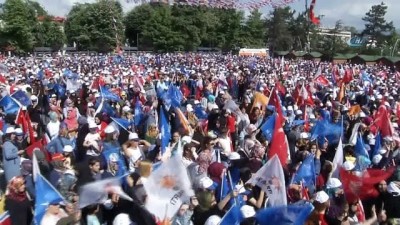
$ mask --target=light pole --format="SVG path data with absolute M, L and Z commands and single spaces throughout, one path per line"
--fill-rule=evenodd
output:
M 393 57 L 394 56 L 394 52 L 395 52 L 400 39 L 396 39 L 396 41 L 391 52 L 391 55 L 389 56 Z

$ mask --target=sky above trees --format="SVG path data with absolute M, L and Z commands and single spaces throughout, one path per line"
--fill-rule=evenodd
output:
M 348 26 L 353 26 L 360 30 L 364 28 L 364 23 L 361 19 L 370 8 L 373 5 L 379 4 L 382 0 L 317 0 L 317 4 L 314 12 L 318 15 L 324 15 L 321 21 L 323 26 L 333 27 L 338 19 L 342 19 L 343 23 Z M 49 13 L 59 16 L 65 16 L 69 11 L 74 3 L 78 2 L 82 3 L 87 2 L 94 2 L 95 0 L 37 0 Z M 400 0 L 383 0 L 384 3 L 388 6 L 387 19 L 389 21 L 393 21 L 395 26 L 400 29 L 400 19 L 397 15 L 400 10 Z M 304 4 L 305 0 L 296 0 L 296 2 L 290 5 L 293 8 L 297 11 L 304 11 L 305 6 Z M 128 3 L 124 0 L 120 0 L 125 12 L 136 6 L 132 3 Z M 261 10 L 266 16 L 271 9 L 272 8 L 266 7 Z M 5 0 L 0 0 L 1 4 Z M 239 0 L 243 2 L 247 0 Z M 310 4 L 311 0 L 309 0 Z

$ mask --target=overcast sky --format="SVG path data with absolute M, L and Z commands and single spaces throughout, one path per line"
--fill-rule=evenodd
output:
M 322 22 L 322 26 L 330 27 L 334 26 L 335 22 L 339 19 L 343 21 L 345 25 L 354 26 L 359 29 L 364 29 L 364 24 L 361 19 L 370 8 L 372 5 L 379 4 L 382 0 L 317 0 L 316 4 L 315 13 L 317 15 L 324 15 Z M 51 14 L 61 16 L 65 16 L 75 2 L 93 2 L 96 0 L 36 0 Z M 400 0 L 383 0 L 387 6 L 388 4 L 387 20 L 393 21 L 398 30 L 400 28 L 400 17 L 395 15 L 400 11 Z M 305 0 L 296 0 L 290 6 L 299 11 L 304 11 L 305 5 Z M 133 3 L 127 3 L 126 0 L 120 0 L 126 12 L 136 5 Z M 265 7 L 261 9 L 263 13 L 267 14 L 271 9 L 270 7 Z M 0 3 L 6 1 L 4 0 L 0 0 Z M 252 0 L 257 2 L 262 0 Z M 308 0 L 309 4 L 312 0 Z

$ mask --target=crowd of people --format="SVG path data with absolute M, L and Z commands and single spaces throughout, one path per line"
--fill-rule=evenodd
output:
M 0 57 L 0 87 L 2 91 L 1 107 L 3 191 L 1 201 L 4 207 L 0 211 L 8 215 L 12 225 L 38 224 L 43 225 L 132 225 L 169 224 L 173 225 L 262 224 L 391 224 L 400 225 L 400 139 L 398 134 L 400 119 L 400 74 L 393 68 L 381 64 L 371 65 L 358 65 L 264 57 L 241 57 L 234 55 L 190 53 L 162 54 L 138 53 L 131 56 L 88 56 Z M 165 208 L 163 196 L 166 190 L 174 195 Z M 58 196 L 49 197 L 50 192 Z

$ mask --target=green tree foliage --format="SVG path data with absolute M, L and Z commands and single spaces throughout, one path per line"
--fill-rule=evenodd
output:
M 381 4 L 377 5 L 373 5 L 371 8 L 362 19 L 366 22 L 365 27 L 363 34 L 371 36 L 371 40 L 375 42 L 375 40 L 378 47 L 383 45 L 390 37 L 394 30 L 393 22 L 387 22 L 385 19 L 386 12 L 388 7 L 382 2 Z
M 127 14 L 124 22 L 126 26 L 125 33 L 129 43 L 133 46 L 137 46 L 138 41 L 140 49 L 150 49 L 171 51 L 178 50 L 195 50 L 199 47 L 217 47 L 225 50 L 229 50 L 236 47 L 240 47 L 243 42 L 243 32 L 244 13 L 236 10 L 215 9 L 203 7 L 176 5 L 171 6 L 160 4 L 145 4 L 136 7 Z
M 3 38 L 3 42 L 1 43 L 2 47 L 10 47 L 14 48 L 18 52 L 27 52 L 32 50 L 34 43 L 34 39 L 33 28 L 37 21 L 33 9 L 29 6 L 27 2 L 22 0 L 6 0 L 2 6 L 3 12 L 1 16 L 4 26 L 0 34 Z
M 114 0 L 100 0 L 92 4 L 77 4 L 72 8 L 67 17 L 67 20 L 65 26 L 65 31 L 68 42 L 69 45 L 76 43 L 79 49 L 88 49 L 103 52 L 108 52 L 115 49 L 116 45 L 123 43 L 124 38 L 123 35 L 123 17 L 122 8 L 119 2 Z
M 35 37 L 35 46 L 38 47 L 51 47 L 54 51 L 58 50 L 62 48 L 66 40 L 66 38 L 61 26 L 57 22 L 53 21 L 51 17 L 47 16 L 45 16 L 43 20 L 38 22 L 35 27 L 34 31 Z
M 302 51 L 306 49 L 307 44 L 308 40 L 307 33 L 312 32 L 311 28 L 315 30 L 315 26 L 312 26 L 308 21 L 307 15 L 306 12 L 302 12 L 304 13 L 299 13 L 295 19 L 294 16 L 290 22 L 290 29 L 293 39 L 293 49 L 298 51 Z
M 291 7 L 286 7 L 282 8 L 278 7 L 273 10 L 270 14 L 270 16 L 267 20 L 268 35 L 267 35 L 270 46 L 270 49 L 274 51 L 291 50 L 293 49 L 294 40 L 293 39 L 290 28 L 291 21 L 293 20 L 294 12 L 289 8 Z
M 257 10 L 253 10 L 247 19 L 245 23 L 243 35 L 244 39 L 245 37 L 244 47 L 254 47 L 256 48 L 265 47 L 266 39 L 265 41 L 266 33 L 265 21 L 262 17 L 262 13 Z

